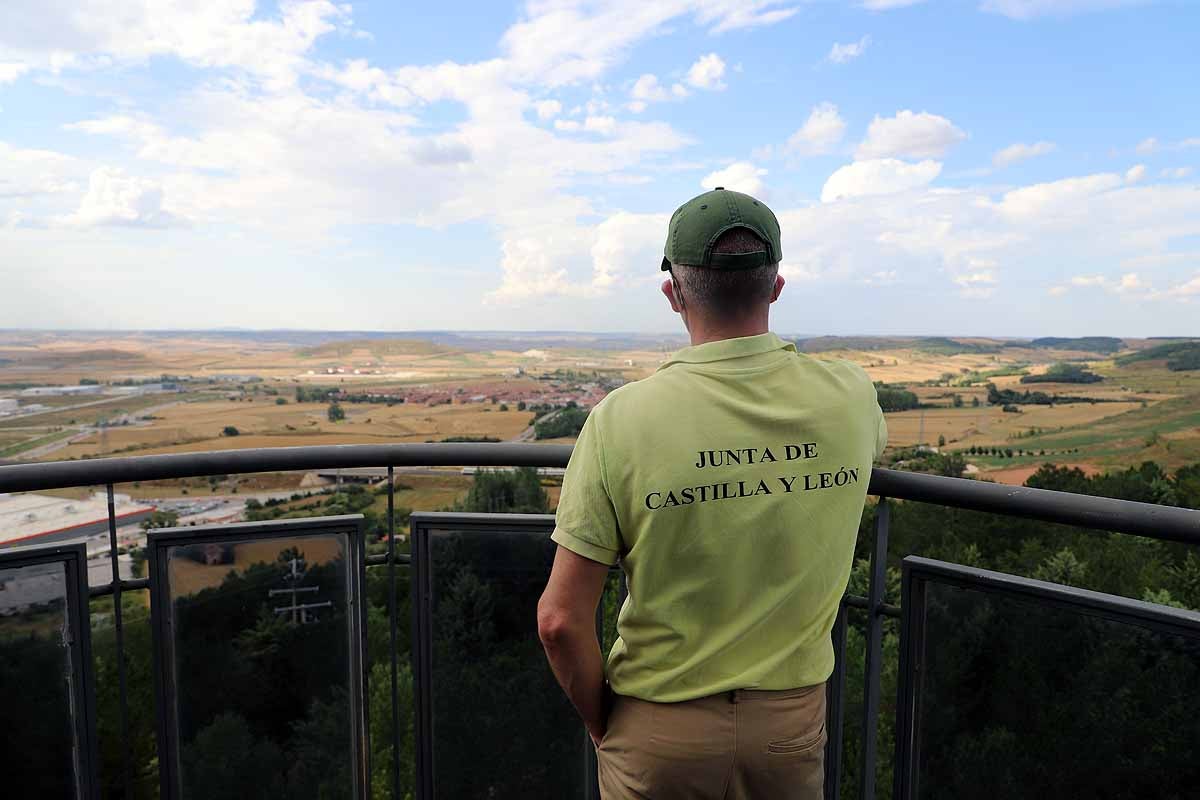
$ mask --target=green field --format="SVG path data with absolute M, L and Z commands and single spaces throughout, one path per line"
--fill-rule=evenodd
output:
M 1153 460 L 1169 468 L 1200 461 L 1200 394 L 1172 398 L 1092 423 L 1025 438 L 1007 445 L 1027 450 L 1079 451 L 1068 459 L 1057 458 L 1053 460 L 1087 461 L 1105 466 L 1128 466 L 1146 460 Z M 1023 462 L 1019 459 L 1004 459 L 996 463 L 1015 467 Z M 1024 459 L 1036 463 L 1038 458 Z

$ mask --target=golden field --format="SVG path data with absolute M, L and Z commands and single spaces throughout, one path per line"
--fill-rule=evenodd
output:
M 494 437 L 504 440 L 514 438 L 528 427 L 532 414 L 521 410 L 499 411 L 499 404 L 480 403 L 428 406 L 416 404 L 342 404 L 347 419 L 334 423 L 327 419 L 328 404 L 290 402 L 278 406 L 272 396 L 262 396 L 247 400 L 224 400 L 180 403 L 155 411 L 155 418 L 144 424 L 102 429 L 47 456 L 55 459 L 78 458 L 124 452 L 140 454 L 304 445 L 439 441 L 450 436 Z M 240 436 L 221 435 L 227 425 L 238 429 Z
M 462 403 L 458 397 L 538 390 L 538 377 L 606 375 L 633 381 L 651 374 L 669 355 L 670 346 L 588 347 L 586 338 L 556 340 L 530 347 L 453 346 L 402 338 L 331 341 L 305 346 L 272 340 L 269 335 L 0 334 L 0 385 L 71 384 L 85 378 L 103 382 L 191 375 L 185 393 L 113 398 L 44 398 L 44 413 L 0 419 L 0 456 L 9 458 L 60 459 L 302 445 L 440 441 L 453 437 L 517 439 L 528 427 L 534 414 L 489 403 Z M 1011 459 L 972 458 L 986 475 L 1015 480 L 1035 459 L 1107 467 L 1128 466 L 1150 457 L 1170 467 L 1200 459 L 1200 372 L 1169 372 L 1161 362 L 1140 362 L 1119 368 L 1111 355 L 1013 345 L 985 339 L 956 339 L 967 347 L 986 344 L 993 352 L 950 352 L 908 340 L 840 340 L 814 358 L 846 358 L 864 367 L 873 379 L 912 390 L 925 408 L 887 414 L 892 447 L 937 443 L 944 436 L 948 450 L 962 450 L 977 445 L 1046 453 Z M 450 390 L 456 394 L 453 405 L 342 403 L 347 419 L 330 423 L 326 403 L 295 403 L 296 387 L 340 388 L 349 392 Z M 1089 397 L 1111 402 L 1021 406 L 1018 414 L 987 405 L 987 382 L 1003 389 Z M 1082 363 L 1105 379 L 1097 384 L 1020 383 L 1022 374 L 1036 374 L 1063 360 Z M 267 481 L 241 480 L 241 491 L 287 488 L 294 475 Z M 466 487 L 466 480 L 430 494 L 435 504 L 449 505 Z M 252 384 L 229 380 L 230 376 L 256 376 Z M 226 425 L 238 429 L 239 436 L 223 436 Z M 1132 350 L 1150 343 L 1125 340 Z M 952 407 L 956 393 L 964 405 Z
M 952 449 L 961 449 L 974 445 L 1003 445 L 1016 439 L 1017 434 L 1027 433 L 1030 429 L 1055 430 L 1065 427 L 1087 424 L 1141 407 L 1139 402 L 1114 402 L 1108 403 L 1044 406 L 1022 406 L 1022 413 L 1006 413 L 995 407 L 930 408 L 890 413 L 886 416 L 889 434 L 889 444 L 893 446 L 910 446 L 921 443 L 936 443 L 941 435 Z

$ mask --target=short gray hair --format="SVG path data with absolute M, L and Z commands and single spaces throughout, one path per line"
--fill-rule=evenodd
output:
M 778 263 L 742 270 L 725 270 L 672 263 L 672 273 L 681 287 L 685 307 L 694 308 L 719 319 L 736 319 L 746 315 L 759 305 L 769 303 L 775 285 L 778 268 Z M 766 252 L 766 245 L 758 236 L 747 228 L 737 227 L 724 232 L 713 245 L 713 252 L 733 254 Z

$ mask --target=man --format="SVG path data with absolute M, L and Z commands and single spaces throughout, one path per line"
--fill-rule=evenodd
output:
M 560 546 L 538 612 L 539 633 L 552 668 L 597 745 L 601 794 L 604 799 L 818 798 L 822 795 L 826 680 L 834 667 L 830 631 L 845 588 L 872 464 L 884 447 L 887 432 L 872 382 L 851 362 L 818 362 L 768 331 L 769 308 L 783 289 L 779 224 L 767 206 L 747 195 L 719 188 L 684 203 L 671 218 L 662 269 L 670 273 L 661 290 L 687 329 L 692 341 L 648 378 L 620 388 L 595 407 L 582 430 L 564 479 L 553 539 Z M 618 638 L 607 661 L 608 688 L 593 621 L 609 566 L 621 562 L 630 590 L 617 622 Z

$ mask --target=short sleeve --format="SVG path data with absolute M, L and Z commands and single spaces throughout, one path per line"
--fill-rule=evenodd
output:
M 886 447 L 888 438 L 888 430 L 884 414 L 878 402 L 877 390 L 874 383 L 864 369 L 852 362 L 846 361 L 852 370 L 861 376 L 869 391 L 871 412 L 875 417 L 875 437 L 874 460 L 878 461 Z
M 886 447 L 888 438 L 888 430 L 884 413 L 878 401 L 878 394 L 875 385 L 863 370 L 864 377 L 868 382 L 870 389 L 871 409 L 876 419 L 875 430 L 875 437 L 874 460 L 878 460 Z
M 551 538 L 558 544 L 585 558 L 609 565 L 616 563 L 622 549 L 619 528 L 605 473 L 603 443 L 596 414 L 594 410 L 586 421 L 576 443 L 564 477 L 556 514 L 556 526 Z
M 878 460 L 882 454 L 886 446 L 888 438 L 888 431 L 885 416 L 881 409 L 876 401 L 876 412 L 878 415 L 878 421 L 876 435 L 875 460 Z

